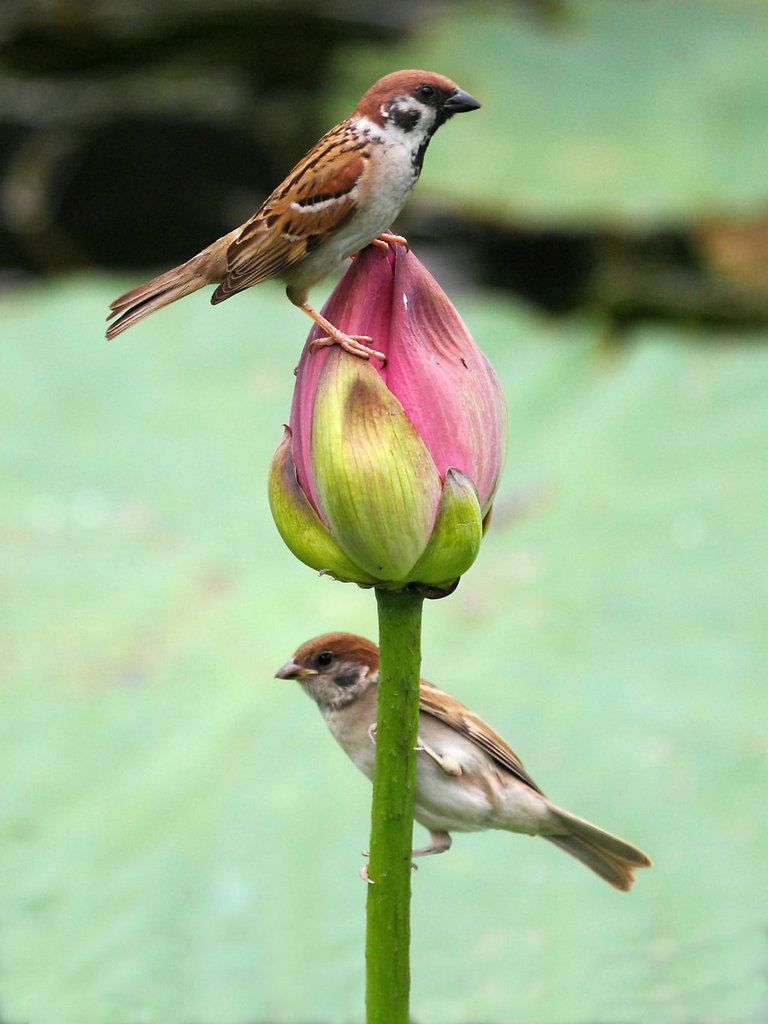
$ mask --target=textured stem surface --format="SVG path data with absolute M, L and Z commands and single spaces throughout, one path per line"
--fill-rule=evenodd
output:
M 366 947 L 366 1024 L 409 1024 L 411 858 L 416 775 L 416 753 L 421 645 L 421 622 L 423 597 L 410 591 L 377 589 L 380 657 L 380 673 L 369 869 Z

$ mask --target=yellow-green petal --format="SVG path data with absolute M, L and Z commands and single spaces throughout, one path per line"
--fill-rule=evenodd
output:
M 312 476 L 321 513 L 334 537 L 353 562 L 382 582 L 405 581 L 428 544 L 442 491 L 442 483 L 431 456 L 399 403 L 370 364 L 337 348 L 327 358 L 318 384 L 312 427 Z
M 312 507 L 298 483 L 291 450 L 291 434 L 287 428 L 271 462 L 268 483 L 269 502 L 274 521 L 283 540 L 295 556 L 309 566 L 319 571 L 326 571 L 341 580 L 371 585 L 377 581 L 367 574 L 344 553 L 335 542 L 329 531 Z
M 483 518 L 475 486 L 466 475 L 456 469 L 448 469 L 440 505 L 431 537 L 423 554 L 409 574 L 410 581 L 429 584 L 443 584 L 455 580 L 468 570 L 475 560 L 479 551 L 483 533 Z

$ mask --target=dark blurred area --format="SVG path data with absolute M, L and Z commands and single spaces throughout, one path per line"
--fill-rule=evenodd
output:
M 321 105 L 340 50 L 356 43 L 397 43 L 405 38 L 419 19 L 463 6 L 458 3 L 278 3 L 265 0 L 227 0 L 215 3 L 144 0 L 5 0 L 0 15 L 0 272 L 6 281 L 80 267 L 143 271 L 180 263 L 248 216 L 329 124 Z M 768 218 L 654 225 L 608 231 L 508 222 L 490 223 L 461 211 L 421 205 L 417 194 L 401 216 L 400 227 L 412 238 L 433 244 L 467 278 L 510 291 L 554 314 L 595 308 L 617 326 L 647 317 L 732 325 L 768 322 L 767 276 Z M 560 4 L 532 1 L 508 5 L 512 17 L 557 20 Z
M 0 178 L 2 190 L 0 268 L 34 274 L 67 267 L 143 268 L 181 261 L 249 215 L 322 130 L 317 103 L 337 46 L 357 40 L 388 39 L 405 30 L 405 6 L 390 4 L 384 21 L 374 4 L 296 4 L 257 2 L 192 3 L 186 2 L 52 2 L 6 4 L 0 18 Z

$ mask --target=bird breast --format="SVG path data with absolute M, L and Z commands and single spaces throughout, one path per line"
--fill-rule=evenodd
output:
M 353 215 L 301 261 L 287 270 L 282 276 L 293 288 L 310 287 L 332 273 L 339 270 L 346 259 L 359 251 L 384 232 L 389 230 L 409 197 L 419 177 L 419 170 L 415 160 L 415 142 L 393 126 L 381 128 L 364 118 L 359 118 L 355 127 L 361 139 L 371 143 L 361 152 L 366 160 L 365 169 L 353 188 L 355 208 Z

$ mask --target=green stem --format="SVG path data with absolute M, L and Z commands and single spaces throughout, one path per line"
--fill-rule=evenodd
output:
M 380 656 L 379 692 L 370 848 L 367 913 L 366 960 L 366 1024 L 409 1024 L 410 963 L 409 958 L 410 934 L 411 858 L 416 775 L 416 753 L 421 645 L 421 618 L 423 597 L 410 591 L 377 589 Z

